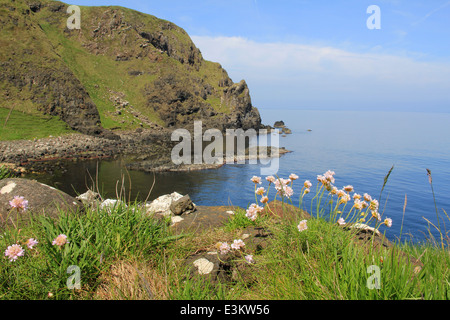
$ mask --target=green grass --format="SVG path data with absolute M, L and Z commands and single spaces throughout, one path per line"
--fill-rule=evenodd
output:
M 33 115 L 13 110 L 10 115 L 10 109 L 0 107 L 0 117 L 1 121 L 0 126 L 0 140 L 19 140 L 24 139 L 28 140 L 36 138 L 38 139 L 50 136 L 59 136 L 65 134 L 74 133 L 74 131 L 68 127 L 66 123 L 62 121 L 57 117 L 38 115 Z
M 0 239 L 0 249 L 4 251 L 10 245 L 17 243 L 24 248 L 26 254 L 11 263 L 4 255 L 0 260 L 0 299 L 112 299 L 237 300 L 247 299 L 262 300 L 381 300 L 450 299 L 450 259 L 448 243 L 444 246 L 432 239 L 423 243 L 398 242 L 391 248 L 376 247 L 356 239 L 355 233 L 335 223 L 336 216 L 316 215 L 307 221 L 307 228 L 301 232 L 298 227 L 300 216 L 291 216 L 288 220 L 264 215 L 252 221 L 246 218 L 244 209 L 238 210 L 221 228 L 180 235 L 173 234 L 167 223 L 144 214 L 138 202 L 126 206 L 122 203 L 110 210 L 88 209 L 85 214 L 62 213 L 58 219 L 36 217 L 26 226 L 15 220 L 16 228 L 8 227 Z M 240 263 L 244 254 L 252 254 L 255 264 L 245 264 L 234 271 L 232 281 L 214 283 L 206 276 L 190 277 L 185 259 L 195 253 L 215 251 L 219 242 L 231 242 L 241 236 L 244 229 L 250 226 L 265 228 L 272 234 L 264 248 L 256 250 L 244 247 L 241 255 L 232 256 L 231 264 Z M 325 192 L 312 198 L 312 202 L 336 208 L 336 215 L 347 215 L 352 209 L 334 205 Z M 72 264 L 79 268 L 81 277 L 81 289 L 68 289 L 67 281 L 70 276 L 67 271 Z M 69 242 L 61 247 L 53 246 L 52 241 L 60 234 L 66 234 Z M 26 248 L 25 241 L 33 237 L 40 242 L 32 249 Z M 411 257 L 422 261 L 421 268 L 411 262 Z M 358 211 L 355 216 L 361 219 Z

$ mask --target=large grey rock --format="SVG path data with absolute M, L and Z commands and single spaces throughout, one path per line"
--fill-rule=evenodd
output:
M 150 203 L 145 205 L 147 214 L 158 214 L 164 216 L 169 216 L 174 214 L 170 211 L 170 207 L 173 201 L 177 201 L 183 197 L 184 196 L 176 192 L 174 192 L 171 194 L 163 195 L 154 200 Z
M 21 178 L 0 179 L 0 213 L 3 222 L 9 216 L 16 222 L 19 214 L 21 221 L 27 221 L 33 215 L 45 215 L 54 218 L 59 217 L 60 213 L 69 211 L 72 212 L 82 211 L 83 207 L 82 203 L 73 197 L 65 193 L 50 186 L 41 183 L 34 180 L 30 180 Z M 15 209 L 10 206 L 10 202 L 16 196 L 24 197 L 28 202 L 28 206 L 25 211 Z M 7 223 L 11 223 L 9 218 Z
M 189 195 L 186 195 L 181 198 L 177 200 L 172 202 L 170 206 L 170 209 L 173 214 L 176 215 L 188 214 L 194 211 L 195 211 L 195 206 L 191 199 L 190 199 Z

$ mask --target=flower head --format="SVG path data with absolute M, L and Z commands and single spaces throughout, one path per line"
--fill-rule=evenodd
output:
M 231 249 L 229 244 L 226 242 L 222 243 L 219 243 L 217 244 L 219 252 L 221 253 L 219 254 L 224 254 L 228 253 Z
M 304 187 L 308 189 L 312 187 L 312 183 L 308 180 L 307 179 L 304 183 Z
M 338 224 L 341 225 L 345 225 L 346 223 L 344 219 L 343 218 L 339 218 L 337 221 Z
M 352 192 L 354 189 L 352 185 L 348 185 L 344 187 L 343 186 L 343 190 L 345 190 L 347 192 Z
M 356 198 L 354 200 L 354 205 L 355 209 L 360 210 L 364 209 L 363 208 L 363 202 L 360 200 Z
M 263 196 L 260 201 L 262 203 L 267 203 L 269 200 L 270 199 L 266 196 Z
M 369 202 L 372 201 L 372 197 L 368 194 L 366 192 L 363 196 L 365 201 Z
M 245 244 L 241 239 L 238 240 L 234 240 L 232 244 L 231 243 L 231 248 L 235 250 L 239 250 L 246 245 Z
M 14 244 L 10 246 L 5 250 L 5 256 L 10 258 L 10 262 L 14 261 L 18 259 L 18 257 L 23 256 L 25 252 L 21 246 L 16 244 Z
M 255 183 L 256 184 L 261 184 L 261 177 L 253 176 L 251 179 L 251 181 Z
M 52 243 L 52 245 L 62 246 L 67 243 L 68 243 L 67 238 L 67 236 L 63 234 L 61 234 L 55 238 Z
M 258 195 L 263 195 L 265 193 L 265 189 L 264 187 L 260 187 L 254 192 Z
M 33 249 L 33 245 L 34 247 L 37 243 L 38 245 L 38 241 L 33 238 L 31 238 L 27 240 L 26 243 L 26 244 L 29 249 Z
M 369 207 L 370 209 L 375 211 L 378 210 L 379 206 L 379 204 L 377 200 L 375 199 L 374 199 L 370 201 Z
M 372 217 L 373 217 L 379 221 L 381 221 L 381 217 L 378 211 L 377 210 L 373 210 L 371 211 Z
M 23 198 L 25 197 L 19 196 L 15 196 L 13 200 L 9 201 L 9 203 L 12 208 L 16 208 L 17 210 L 21 209 L 25 212 L 28 206 L 28 201 Z
M 307 220 L 302 220 L 297 227 L 299 231 L 300 232 L 305 231 L 307 228 Z
M 276 179 L 274 176 L 269 176 L 265 178 L 267 179 L 266 180 L 270 183 L 275 183 Z
M 254 258 L 253 260 L 253 255 L 247 255 L 244 257 L 247 262 L 248 263 L 250 264 L 255 263 Z
M 298 175 L 297 175 L 293 173 L 289 175 L 289 179 L 293 181 L 298 179 L 299 178 Z
M 392 225 L 392 220 L 391 218 L 387 218 L 384 220 L 384 224 L 388 227 L 391 227 Z
M 264 209 L 264 208 L 254 203 L 249 206 L 249 207 L 246 211 L 246 217 L 253 221 L 255 221 L 259 212 L 260 214 Z

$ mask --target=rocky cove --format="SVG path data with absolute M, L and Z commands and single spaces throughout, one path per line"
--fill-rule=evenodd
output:
M 97 159 L 114 159 L 124 156 L 127 160 L 127 169 L 151 172 L 174 171 L 188 171 L 210 169 L 222 167 L 223 163 L 213 164 L 174 164 L 171 159 L 171 150 L 175 144 L 171 139 L 171 130 L 160 128 L 159 130 L 139 129 L 132 131 L 123 131 L 115 133 L 119 139 L 110 139 L 78 133 L 33 140 L 0 141 L 0 164 L 17 173 L 52 173 L 56 168 L 64 170 L 64 165 L 68 160 L 72 162 Z M 258 150 L 246 149 L 246 155 L 242 157 L 224 158 L 227 163 L 235 162 L 264 157 L 280 156 L 288 152 L 284 147 L 278 148 L 270 147 L 265 150 Z

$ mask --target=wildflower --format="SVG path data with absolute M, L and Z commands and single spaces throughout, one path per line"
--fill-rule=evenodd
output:
M 253 255 L 247 255 L 244 257 L 246 261 L 250 264 L 255 263 L 254 258 L 253 260 Z
M 55 245 L 62 246 L 67 243 L 68 243 L 67 238 L 67 236 L 63 234 L 61 234 L 55 238 L 52 243 L 52 245 Z
M 283 189 L 284 195 L 288 197 L 289 199 L 293 194 L 294 192 L 292 188 L 288 186 L 285 186 Z
M 260 201 L 262 203 L 267 203 L 269 200 L 270 199 L 266 196 L 263 196 Z
M 340 199 L 339 203 L 342 204 L 346 204 L 349 200 L 350 202 L 351 198 L 349 194 L 345 193 Z
M 220 254 L 227 254 L 231 249 L 231 248 L 227 242 L 223 242 L 225 243 L 218 243 L 218 247 Z
M 362 210 L 363 206 L 363 202 L 358 199 L 354 199 L 354 205 L 355 209 L 360 210 Z
M 256 184 L 261 184 L 261 178 L 256 176 L 253 176 L 251 179 L 251 181 L 255 183 Z
M 309 193 L 310 193 L 310 189 L 308 188 L 304 190 L 303 195 L 303 196 Z
M 362 201 L 361 203 L 362 205 L 362 209 L 364 209 L 368 207 L 368 203 L 366 201 Z
M 328 180 L 322 175 L 318 175 L 317 178 L 317 180 L 323 184 L 324 186 L 329 184 Z
M 339 218 L 337 221 L 338 224 L 341 225 L 345 225 L 345 220 L 343 218 Z
M 299 232 L 305 231 L 307 228 L 307 220 L 302 220 L 297 227 L 298 227 Z
M 343 190 L 337 190 L 336 193 L 339 198 L 341 198 L 346 195 L 346 192 Z
M 276 179 L 274 176 L 269 176 L 265 178 L 267 179 L 266 180 L 270 183 L 275 183 Z
M 298 179 L 299 177 L 295 174 L 291 173 L 293 174 L 290 174 L 289 179 L 293 181 Z
M 373 217 L 379 221 L 381 221 L 381 217 L 378 211 L 376 210 L 372 210 L 371 213 L 372 213 L 372 217 Z
M 48 298 L 53 298 L 53 296 L 54 296 L 52 292 L 48 292 Z
M 338 191 L 337 187 L 333 186 L 331 190 L 330 191 L 331 194 L 333 195 L 337 194 L 339 190 Z
M 264 187 L 260 187 L 254 192 L 258 195 L 263 195 L 265 193 L 265 189 Z
M 5 250 L 5 256 L 10 258 L 10 262 L 14 261 L 18 259 L 18 257 L 23 256 L 25 252 L 21 246 L 16 244 L 14 244 L 10 246 Z
M 16 208 L 17 210 L 21 209 L 25 212 L 28 206 L 28 201 L 23 198 L 25 197 L 19 196 L 15 196 L 13 200 L 9 201 L 9 203 L 12 208 Z
M 312 187 L 312 183 L 308 180 L 307 179 L 304 183 L 304 187 L 308 189 Z
M 344 187 L 343 186 L 343 190 L 345 190 L 347 192 L 352 192 L 354 190 L 352 185 L 348 185 Z
M 374 199 L 370 201 L 369 208 L 372 210 L 378 210 L 379 206 L 379 204 L 377 200 L 375 199 Z
M 280 196 L 287 196 L 289 199 L 293 194 L 293 189 L 287 185 L 292 182 L 291 181 L 290 179 L 285 179 L 281 178 L 275 181 L 275 188 Z
M 354 200 L 358 199 L 359 201 L 361 199 L 361 195 L 357 193 L 354 193 L 353 198 Z
M 29 249 L 33 249 L 33 245 L 34 246 L 39 242 L 33 238 L 31 238 L 27 240 L 26 243 L 26 244 Z
M 253 204 L 249 206 L 249 207 L 246 211 L 246 217 L 253 221 L 255 221 L 259 212 L 260 214 L 264 209 L 264 208 L 256 204 Z
M 372 199 L 370 195 L 366 193 L 363 195 L 364 200 L 368 202 L 372 201 Z
M 335 181 L 334 176 L 335 172 L 333 171 L 328 170 L 323 176 L 328 183 L 334 183 Z
M 231 243 L 231 248 L 235 250 L 239 250 L 246 245 L 245 244 L 240 238 L 239 240 L 234 240 L 232 245 Z
M 392 220 L 391 218 L 387 218 L 384 220 L 384 224 L 388 227 L 391 227 L 392 225 Z

